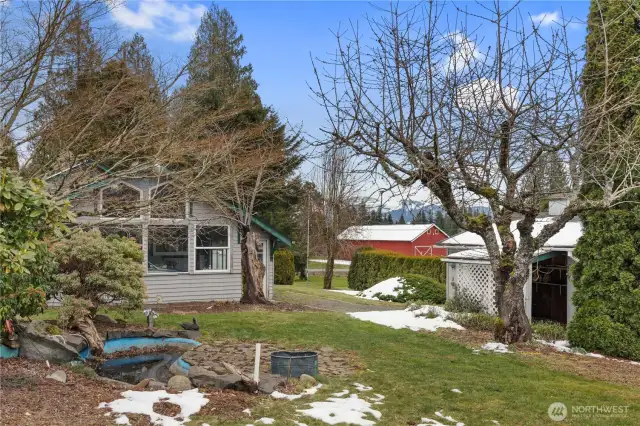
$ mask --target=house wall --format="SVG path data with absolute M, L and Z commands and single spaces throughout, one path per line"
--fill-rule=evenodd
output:
M 147 303 L 168 303 L 198 301 L 239 301 L 242 295 L 241 249 L 237 227 L 234 222 L 218 215 L 215 210 L 205 203 L 194 202 L 189 204 L 189 216 L 183 219 L 166 219 L 150 218 L 144 215 L 138 218 L 126 219 L 105 218 L 98 216 L 79 216 L 77 222 L 87 226 L 101 224 L 111 226 L 115 224 L 123 224 L 142 227 L 142 249 L 144 258 L 143 262 L 145 271 L 144 279 L 147 289 Z M 177 225 L 188 226 L 188 272 L 174 272 L 148 273 L 148 243 L 149 227 L 156 225 Z M 196 271 L 195 258 L 195 234 L 197 225 L 229 225 L 229 271 Z M 254 225 L 253 229 L 258 240 L 266 242 L 266 277 L 265 294 L 268 299 L 273 298 L 273 273 L 272 240 L 270 235 Z M 142 192 L 142 199 L 148 199 L 150 190 L 157 182 L 140 180 L 133 182 Z

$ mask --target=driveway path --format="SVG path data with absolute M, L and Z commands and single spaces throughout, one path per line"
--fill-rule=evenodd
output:
M 359 312 L 397 310 L 401 310 L 405 307 L 399 304 L 396 306 L 384 304 L 377 305 L 373 305 L 357 303 L 352 303 L 340 300 L 326 298 L 322 298 L 307 294 L 291 292 L 281 293 L 276 293 L 276 300 L 291 303 L 303 305 L 316 309 L 337 312 Z

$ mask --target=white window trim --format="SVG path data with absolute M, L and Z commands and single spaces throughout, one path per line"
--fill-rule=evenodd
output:
M 147 224 L 146 240 L 145 263 L 144 267 L 145 269 L 145 275 L 155 276 L 168 275 L 184 275 L 189 274 L 189 255 L 190 251 L 188 246 L 186 251 L 187 257 L 187 271 L 171 272 L 151 272 L 148 267 L 149 265 L 148 252 L 150 247 L 151 247 L 154 255 L 169 255 L 183 252 L 155 252 L 155 243 L 151 246 L 149 237 L 148 228 L 153 227 L 182 227 L 187 228 L 187 243 L 188 241 L 189 226 L 185 223 L 186 224 L 171 224 L 167 225 L 163 224 Z M 143 240 L 145 238 L 143 233 Z
M 118 218 L 114 216 L 103 216 L 103 193 L 105 189 L 109 189 L 111 185 L 109 185 L 99 189 L 98 203 L 98 207 L 97 205 L 99 216 L 101 218 L 108 218 L 106 219 L 114 218 Z M 144 194 L 142 190 L 134 185 L 120 179 L 113 182 L 112 184 L 123 184 L 139 192 L 139 200 L 141 203 L 141 205 L 144 200 Z M 139 218 L 144 218 L 144 214 L 141 213 Z
M 206 274 L 231 273 L 231 226 L 226 224 L 194 224 L 193 247 L 193 274 Z M 197 257 L 197 249 L 209 249 L 213 250 L 218 249 L 227 249 L 227 269 L 214 270 L 210 269 L 204 270 L 198 270 L 196 261 Z M 198 227 L 227 227 L 227 247 L 197 247 L 197 235 Z

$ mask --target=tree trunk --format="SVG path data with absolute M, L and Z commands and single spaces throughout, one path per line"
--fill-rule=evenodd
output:
M 334 270 L 334 258 L 335 256 L 333 252 L 334 251 L 330 251 L 327 261 L 325 269 L 324 281 L 323 288 L 326 289 L 331 289 Z
M 519 342 L 524 342 L 530 340 L 532 333 L 530 322 L 526 312 L 526 308 L 524 298 L 524 288 L 529 278 L 529 265 L 528 261 L 519 259 L 512 272 L 508 275 L 501 274 L 502 282 L 495 284 L 504 289 L 500 297 L 499 302 L 500 321 L 496 324 L 495 335 L 496 340 L 508 344 Z
M 81 318 L 74 318 L 74 322 L 71 324 L 72 328 L 78 329 L 82 335 L 87 341 L 88 345 L 91 350 L 92 355 L 97 356 L 101 355 L 104 351 L 104 347 L 102 339 L 97 331 L 93 322 L 89 317 L 86 316 Z
M 264 294 L 263 289 L 263 282 L 265 270 L 264 264 L 258 259 L 255 235 L 247 226 L 240 226 L 241 240 L 241 263 L 244 282 L 244 290 L 241 302 L 253 304 L 261 303 L 265 304 L 269 303 Z

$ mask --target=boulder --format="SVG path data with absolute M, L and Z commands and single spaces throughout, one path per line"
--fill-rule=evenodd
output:
M 151 380 L 146 388 L 153 391 L 158 390 L 165 390 L 167 387 L 167 385 L 161 382 L 155 380 Z
M 57 370 L 46 376 L 47 379 L 51 379 L 62 383 L 66 383 L 67 378 L 66 373 L 62 370 Z
M 198 340 L 201 336 L 201 335 L 200 331 L 190 330 L 181 330 L 177 332 L 178 337 L 189 338 L 187 339 Z
M 65 339 L 60 335 L 51 335 L 46 332 L 47 324 L 42 321 L 32 321 L 27 323 L 19 323 L 17 328 L 20 339 L 20 356 L 29 359 L 52 361 L 58 363 L 66 363 L 80 358 L 78 351 L 72 346 L 65 343 Z
M 316 384 L 317 382 L 317 380 L 312 376 L 306 374 L 302 374 L 299 378 L 299 379 L 304 385 L 308 385 L 312 386 Z
M 152 379 L 146 378 L 141 381 L 133 387 L 133 390 L 138 391 L 140 391 L 147 388 Z
M 198 387 L 207 386 L 222 389 L 229 389 L 241 391 L 246 390 L 246 386 L 243 382 L 241 376 L 234 374 L 217 375 L 214 373 L 210 375 L 202 375 L 192 378 L 191 380 L 194 385 Z
M 277 375 L 268 374 L 264 374 L 260 376 L 260 380 L 258 386 L 258 390 L 263 393 L 270 394 L 274 392 L 279 387 L 286 384 L 287 378 Z
M 191 379 L 195 378 L 212 377 L 218 376 L 219 374 L 208 369 L 198 366 L 193 366 L 189 369 L 188 373 L 188 377 Z
M 95 323 L 112 324 L 118 324 L 116 320 L 105 314 L 96 314 L 93 318 L 93 322 Z
M 82 351 L 88 346 L 86 341 L 83 336 L 78 333 L 63 333 L 62 336 L 64 339 L 65 343 L 73 348 L 78 352 Z
M 174 376 L 170 378 L 167 384 L 168 389 L 178 391 L 182 391 L 191 389 L 192 387 L 190 380 L 186 376 Z

